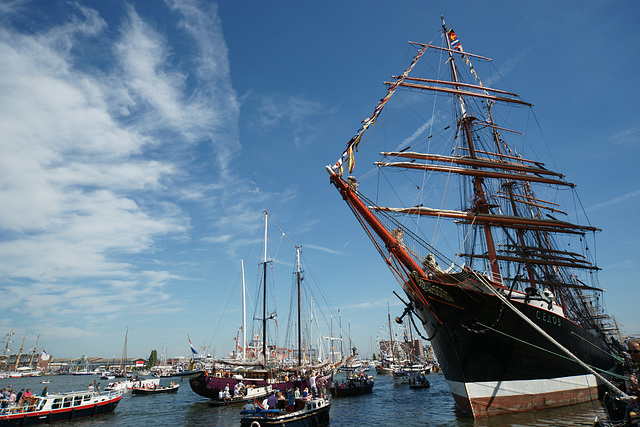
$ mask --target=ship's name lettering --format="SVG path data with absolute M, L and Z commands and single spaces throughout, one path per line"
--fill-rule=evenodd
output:
M 554 325 L 561 326 L 561 318 L 545 311 L 541 311 L 537 310 L 535 315 L 537 319 Z

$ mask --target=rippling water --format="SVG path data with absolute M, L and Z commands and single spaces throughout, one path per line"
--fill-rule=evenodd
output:
M 348 398 L 334 399 L 330 415 L 331 427 L 375 425 L 382 426 L 392 425 L 409 426 L 458 426 L 462 427 L 481 426 L 501 427 L 514 426 L 591 426 L 596 415 L 602 415 L 602 408 L 599 402 L 595 402 L 536 412 L 494 417 L 477 421 L 459 414 L 455 409 L 453 400 L 443 375 L 433 374 L 428 377 L 432 385 L 429 389 L 414 390 L 405 385 L 396 387 L 389 375 L 377 376 L 373 394 Z M 239 407 L 209 407 L 207 400 L 193 393 L 186 379 L 176 381 L 181 385 L 177 394 L 138 396 L 126 394 L 113 413 L 91 419 L 84 419 L 55 425 L 77 427 L 100 426 L 239 426 Z M 49 390 L 62 392 L 84 389 L 98 376 L 49 376 L 50 384 L 46 384 Z M 14 389 L 29 388 L 36 394 L 40 393 L 45 385 L 39 382 L 45 377 L 0 379 L 0 388 L 12 385 Z M 169 383 L 171 379 L 162 379 L 160 384 Z M 98 380 L 103 388 L 108 381 Z

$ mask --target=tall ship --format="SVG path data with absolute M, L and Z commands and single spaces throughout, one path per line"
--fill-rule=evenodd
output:
M 420 319 L 458 407 L 473 418 L 535 410 L 594 400 L 605 386 L 619 393 L 613 384 L 620 359 L 616 325 L 605 311 L 593 250 L 595 234 L 601 230 L 590 224 L 582 210 L 573 184 L 536 155 L 548 151 L 545 138 L 535 136 L 538 124 L 530 104 L 512 91 L 490 87 L 503 80 L 489 58 L 466 51 L 460 39 L 442 17 L 442 31 L 429 43 L 408 42 L 415 53 L 406 70 L 385 83 L 387 91 L 350 141 L 335 164 L 326 167 L 332 182 L 409 298 L 406 308 Z M 355 176 L 354 167 L 371 157 L 374 167 Z

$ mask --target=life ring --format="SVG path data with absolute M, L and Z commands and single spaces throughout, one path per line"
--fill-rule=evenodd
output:
M 250 427 L 261 427 L 259 422 L 258 421 L 254 421 L 252 422 Z

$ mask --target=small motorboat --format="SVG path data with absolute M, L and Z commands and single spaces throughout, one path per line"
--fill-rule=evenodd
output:
M 168 386 L 154 387 L 136 387 L 132 388 L 132 395 L 147 395 L 154 394 L 173 393 L 177 392 L 180 384 L 173 384 Z
M 241 427 L 253 427 L 258 425 L 262 427 L 269 426 L 304 427 L 305 426 L 316 426 L 320 427 L 329 425 L 329 411 L 331 407 L 331 400 L 319 397 L 304 401 L 304 406 L 300 409 L 293 412 L 284 411 L 276 409 L 263 409 L 261 405 L 256 401 L 252 410 L 245 409 L 241 413 Z
M 121 380 L 109 383 L 105 390 L 109 391 L 118 390 L 123 390 L 125 393 L 130 391 L 134 388 L 150 388 L 159 387 L 160 378 L 146 379 L 139 379 L 131 379 Z
M 344 381 L 339 384 L 334 382 L 329 389 L 332 397 L 348 397 L 372 393 L 372 391 L 374 384 L 374 380 L 373 376 L 357 376 L 353 377 L 349 377 Z
M 429 381 L 425 379 L 426 380 L 418 381 L 417 381 L 411 384 L 410 387 L 412 389 L 419 389 L 428 388 L 431 386 L 430 385 Z

